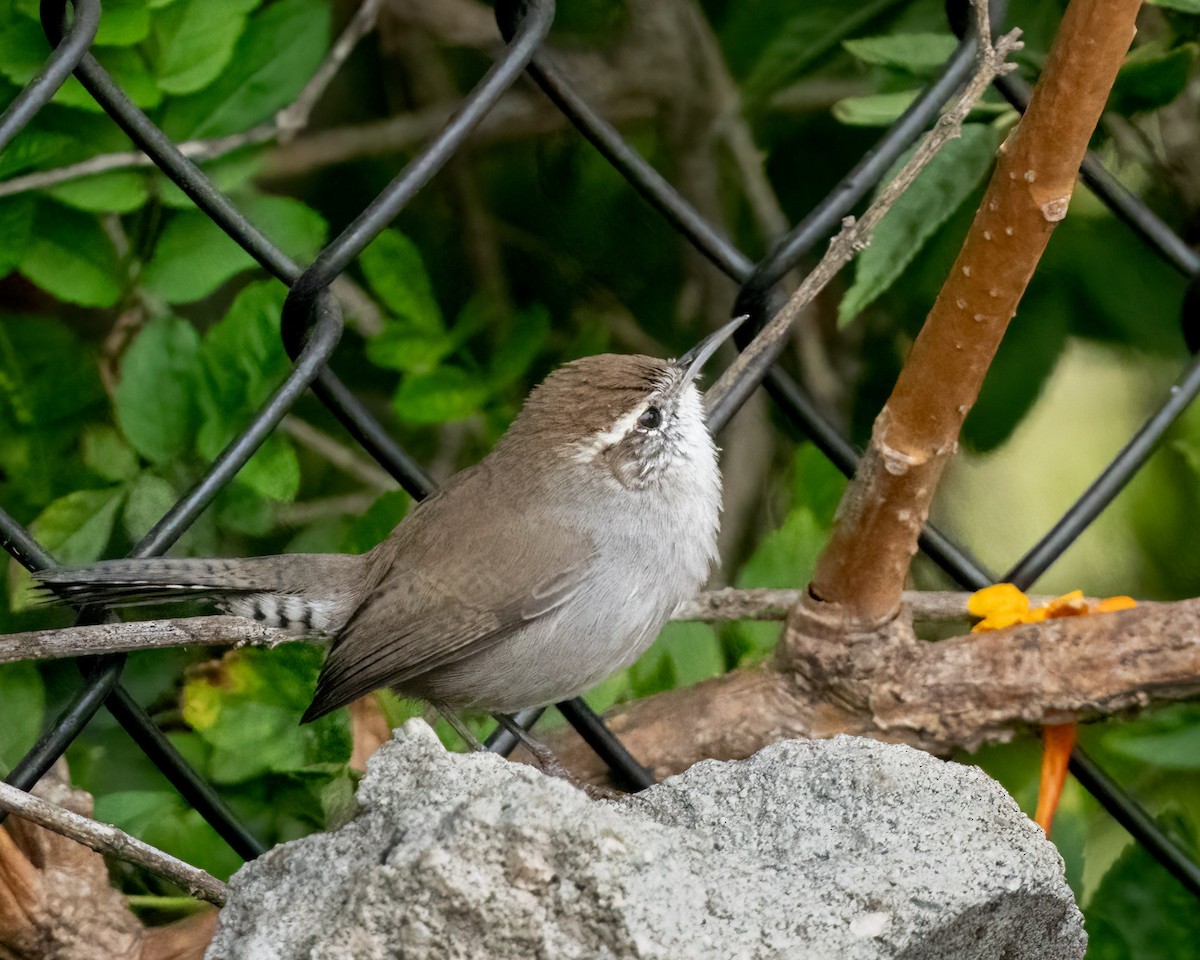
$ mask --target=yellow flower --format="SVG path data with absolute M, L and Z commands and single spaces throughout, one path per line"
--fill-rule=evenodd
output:
M 972 627 L 972 632 L 982 632 L 1001 629 L 1019 624 L 1036 623 L 1049 619 L 1126 610 L 1136 606 L 1136 601 L 1126 596 L 1111 597 L 1089 605 L 1080 589 L 1055 598 L 1037 608 L 1031 608 L 1029 598 L 1012 584 L 1002 583 L 985 588 L 972 594 L 968 601 L 968 611 L 981 620 Z

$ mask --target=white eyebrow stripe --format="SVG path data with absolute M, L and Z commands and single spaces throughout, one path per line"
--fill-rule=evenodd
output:
M 617 419 L 609 429 L 597 432 L 577 445 L 577 451 L 574 459 L 581 463 L 589 463 L 597 454 L 621 441 L 635 425 L 638 418 L 650 405 L 650 397 Z

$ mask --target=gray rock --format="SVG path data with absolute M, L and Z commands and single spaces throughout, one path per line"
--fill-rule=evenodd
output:
M 1087 940 L 1057 852 L 998 785 L 977 769 L 941 761 L 910 748 L 854 738 L 781 742 L 740 763 L 706 762 L 638 796 L 616 803 L 592 801 L 567 784 L 491 755 L 447 754 L 425 724 L 413 720 L 373 757 L 358 795 L 360 814 L 341 829 L 280 846 L 236 873 L 207 960 L 310 960 L 607 958 L 798 958 L 1004 958 L 1080 958 Z

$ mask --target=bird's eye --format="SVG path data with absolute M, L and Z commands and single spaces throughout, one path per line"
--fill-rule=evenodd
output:
M 654 429 L 660 426 L 662 420 L 661 411 L 656 406 L 650 406 L 638 417 L 638 424 L 643 427 L 649 429 Z

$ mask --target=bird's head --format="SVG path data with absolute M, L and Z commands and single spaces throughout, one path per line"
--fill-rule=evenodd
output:
M 605 354 L 582 358 L 561 366 L 531 393 L 506 437 L 550 448 L 560 461 L 599 468 L 601 474 L 628 489 L 643 489 L 661 482 L 676 469 L 702 457 L 711 463 L 716 451 L 706 425 L 703 399 L 694 382 L 708 359 L 744 320 L 744 316 L 724 326 L 678 359 L 661 359 L 638 355 Z

